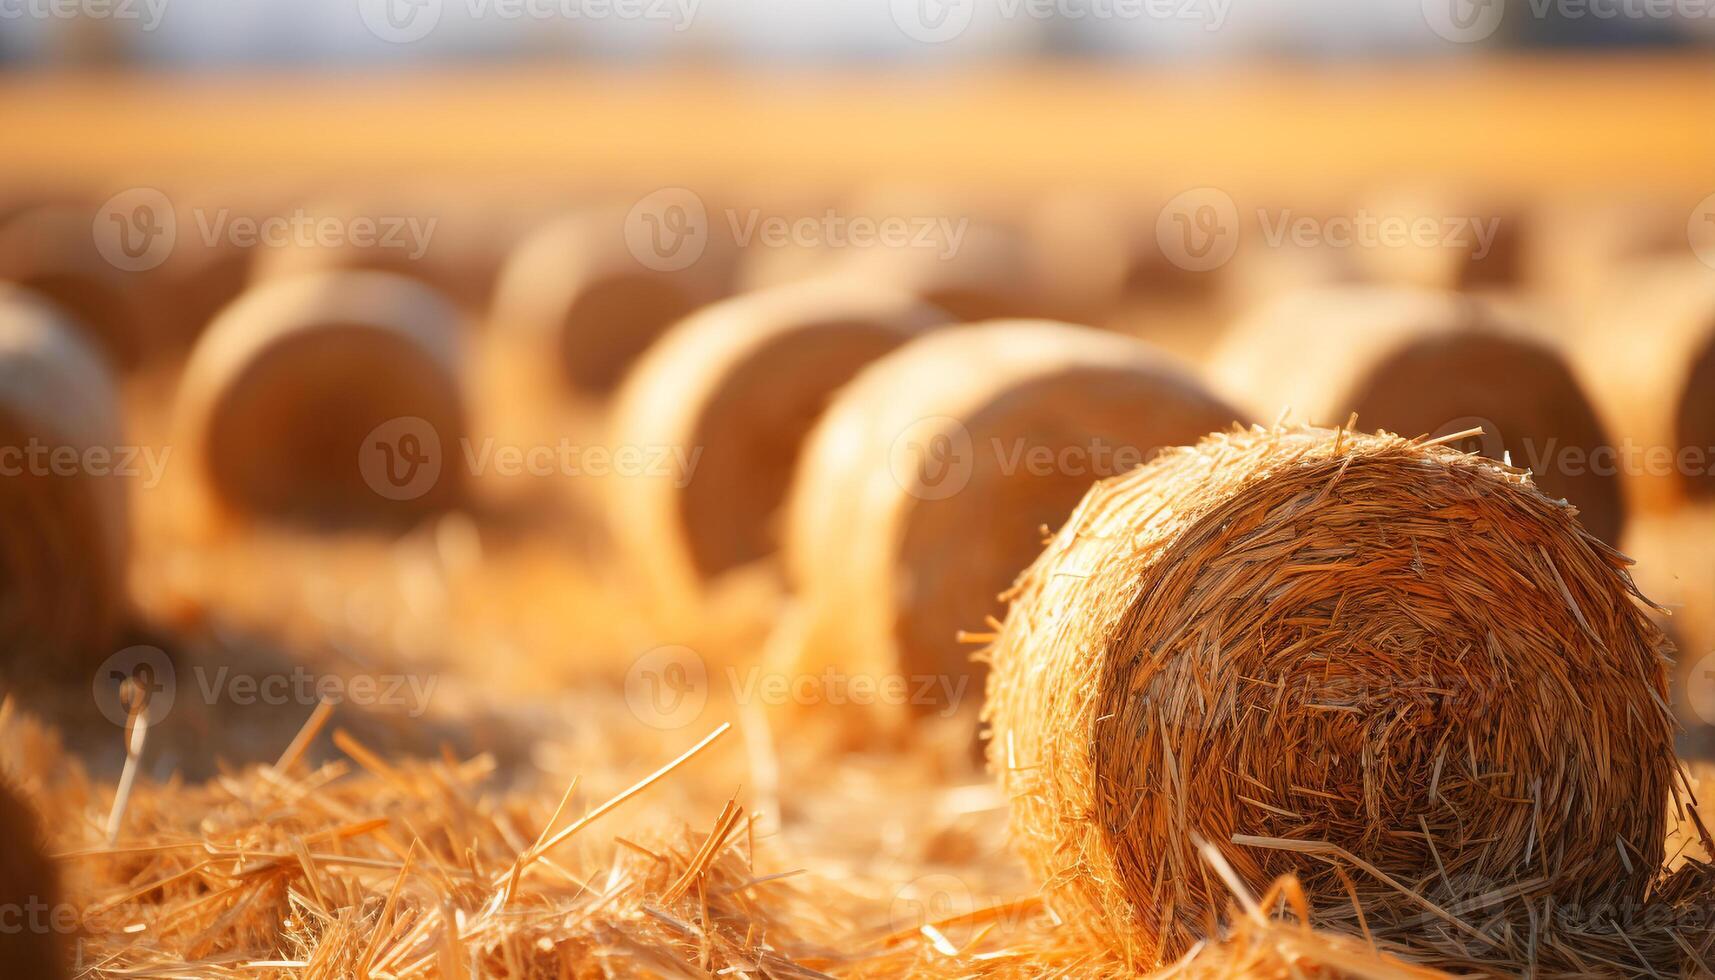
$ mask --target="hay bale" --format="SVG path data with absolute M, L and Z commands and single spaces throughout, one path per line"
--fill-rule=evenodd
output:
M 1624 468 L 1629 487 L 1642 507 L 1667 512 L 1687 502 L 1715 502 L 1715 271 L 1692 258 L 1632 263 L 1615 275 L 1611 290 L 1592 306 L 1590 334 L 1578 348 L 1592 386 L 1602 395 L 1626 451 Z
M 6 781 L 0 780 L 0 838 L 7 842 L 0 850 L 0 909 L 6 916 L 0 932 L 0 958 L 10 975 L 51 980 L 65 976 L 67 936 L 77 921 L 61 903 L 57 868 L 46 855 L 40 823 L 32 807 Z
M 675 448 L 687 453 L 688 472 L 650 473 L 616 483 L 612 497 L 615 536 L 668 604 L 695 599 L 711 579 L 773 554 L 778 547 L 777 516 L 806 435 L 834 393 L 862 368 L 921 332 L 946 323 L 945 314 L 904 294 L 849 281 L 821 280 L 743 295 L 707 307 L 674 327 L 638 365 L 618 396 L 611 430 L 614 450 L 635 449 L 650 457 Z
M 1272 418 L 1289 407 L 1297 419 L 1337 425 L 1355 411 L 1362 425 L 1410 435 L 1439 435 L 1481 426 L 1484 434 L 1463 444 L 1497 460 L 1509 454 L 1514 465 L 1531 468 L 1543 492 L 1570 500 L 1579 510 L 1583 525 L 1605 541 L 1617 543 L 1625 518 L 1619 474 L 1599 467 L 1597 450 L 1612 444 L 1581 384 L 1558 349 L 1513 324 L 1490 303 L 1449 293 L 1382 287 L 1349 287 L 1311 290 L 1282 297 L 1236 324 L 1213 356 L 1212 371 L 1231 390 L 1244 392 L 1257 416 Z
M 990 764 L 1013 803 L 1014 834 L 1063 919 L 1082 924 L 1139 964 L 1176 957 L 1215 931 L 1226 888 L 1203 871 L 1196 840 L 1211 841 L 1251 889 L 1287 873 L 1300 875 L 1322 925 L 1373 932 L 1436 964 L 1509 973 L 1597 962 L 1635 964 L 1634 944 L 1659 968 L 1682 955 L 1670 936 L 1638 913 L 1662 863 L 1666 812 L 1677 778 L 1662 659 L 1664 639 L 1642 611 L 1623 558 L 1580 529 L 1570 508 L 1538 492 L 1524 473 L 1430 442 L 1322 429 L 1254 429 L 1218 435 L 1094 488 L 1016 588 L 1008 617 L 989 655 Z M 1615 935 L 1606 916 L 1625 921 L 1631 935 Z
M 141 361 L 148 349 L 145 304 L 140 287 L 146 279 L 141 273 L 125 273 L 101 258 L 92 229 L 96 207 L 80 203 L 51 203 L 25 209 L 0 224 L 0 278 L 34 292 L 71 314 L 72 320 L 116 369 L 130 369 Z
M 19 679 L 63 668 L 79 671 L 110 650 L 127 612 L 125 580 L 129 548 L 129 519 L 126 489 L 114 471 L 123 441 L 115 384 L 101 358 L 70 319 L 42 299 L 14 287 L 0 286 L 0 449 L 7 471 L 0 478 L 0 535 L 5 543 L 0 575 L 0 647 Z
M 332 272 L 255 286 L 216 317 L 193 351 L 182 380 L 175 421 L 209 502 L 222 513 L 321 524 L 397 523 L 452 505 L 460 499 L 464 407 L 459 375 L 459 315 L 438 293 L 410 279 L 377 272 Z
M 634 363 L 671 325 L 729 292 L 735 262 L 723 238 L 711 232 L 705 253 L 686 268 L 668 271 L 648 268 L 631 253 L 626 240 L 626 212 L 604 208 L 572 215 L 547 225 L 521 242 L 506 261 L 499 278 L 491 320 L 496 330 L 524 344 L 534 362 L 550 369 L 552 386 L 588 396 L 603 396 L 611 393 Z
M 854 676 L 941 678 L 966 685 L 980 676 L 959 630 L 982 630 L 986 617 L 1002 612 L 996 597 L 1041 549 L 1041 527 L 1058 527 L 1093 480 L 1134 466 L 1158 447 L 1179 444 L 1233 423 L 1238 413 L 1154 348 L 1117 335 L 1042 321 L 1000 321 L 951 330 L 917 341 L 873 366 L 842 392 L 808 441 L 788 506 L 787 571 L 806 609 L 805 637 L 793 655 L 805 672 L 831 667 Z M 920 715 L 949 708 L 939 698 L 910 706 Z M 966 688 L 962 703 L 975 704 L 976 689 Z

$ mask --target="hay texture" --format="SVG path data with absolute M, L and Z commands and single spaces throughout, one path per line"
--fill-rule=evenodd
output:
M 75 323 L 41 298 L 14 287 L 0 287 L 0 446 L 7 471 L 0 478 L 0 637 L 7 674 L 33 678 L 68 666 L 80 673 L 90 659 L 106 655 L 127 613 L 126 574 L 130 536 L 127 487 L 115 471 L 124 442 L 115 385 L 100 355 L 81 337 Z
M 404 277 L 375 272 L 331 272 L 257 285 L 216 317 L 192 353 L 181 384 L 175 422 L 207 502 L 220 514 L 319 524 L 353 524 L 406 521 L 457 502 L 462 490 L 464 407 L 458 365 L 459 319 L 455 309 L 434 290 Z
M 1608 543 L 1618 542 L 1625 515 L 1618 472 L 1601 467 L 1598 451 L 1612 443 L 1585 390 L 1560 352 L 1485 302 L 1449 293 L 1400 288 L 1355 286 L 1312 290 L 1283 296 L 1237 323 L 1213 356 L 1212 372 L 1229 390 L 1245 393 L 1258 417 L 1274 418 L 1288 408 L 1294 417 L 1318 424 L 1341 424 L 1355 411 L 1362 425 L 1412 435 L 1438 435 L 1482 426 L 1483 433 L 1462 445 L 1532 471 L 1543 492 L 1573 502 L 1585 527 Z
M 1626 475 L 1639 504 L 1652 510 L 1669 511 L 1688 501 L 1715 502 L 1715 270 L 1691 258 L 1640 262 L 1622 267 L 1595 308 L 1581 354 L 1592 387 L 1600 392 L 1628 449 Z
M 616 400 L 611 437 L 615 451 L 629 449 L 657 459 L 664 448 L 680 451 L 684 471 L 644 473 L 615 482 L 612 501 L 615 535 L 666 604 L 696 601 L 710 579 L 773 554 L 778 546 L 777 516 L 806 435 L 835 392 L 865 366 L 919 334 L 947 322 L 946 314 L 905 294 L 846 281 L 820 280 L 744 295 L 712 305 L 674 327 L 639 365 Z
M 591 398 L 610 394 L 647 348 L 673 324 L 728 292 L 733 275 L 734 257 L 712 229 L 703 255 L 685 268 L 668 271 L 647 267 L 629 250 L 626 211 L 602 207 L 561 219 L 536 231 L 517 246 L 501 270 L 491 320 L 498 334 L 519 341 L 537 364 L 548 369 L 541 381 Z
M 1671 973 L 1707 957 L 1715 937 L 1683 914 L 1707 899 L 1707 868 L 1660 878 L 1668 807 L 1684 805 L 1664 692 L 1663 637 L 1644 614 L 1621 557 L 1582 530 L 1568 507 L 1536 491 L 1524 473 L 1431 442 L 1326 429 L 1251 429 L 1216 435 L 1094 488 L 1016 588 L 1010 613 L 991 651 L 989 759 L 1013 805 L 1014 832 L 1057 910 L 1142 965 L 1178 956 L 1215 931 L 1226 889 L 1204 871 L 1196 840 L 1209 841 L 1250 888 L 1289 872 L 1300 876 L 1318 924 L 1365 935 L 1437 965 L 1488 972 Z
M 788 506 L 787 569 L 805 616 L 803 641 L 783 652 L 807 671 L 833 667 L 853 675 L 906 676 L 913 690 L 947 690 L 947 685 L 923 683 L 940 677 L 963 689 L 963 704 L 975 706 L 981 681 L 960 630 L 979 630 L 1003 609 L 996 597 L 1040 550 L 1045 528 L 1059 527 L 1093 480 L 1133 466 L 1159 447 L 1181 444 L 1233 423 L 1237 412 L 1153 347 L 1115 335 L 1045 321 L 1001 321 L 952 329 L 915 342 L 869 368 L 843 391 L 808 441 Z M 943 698 L 910 699 L 918 714 L 948 709 Z
M 54 980 L 65 976 L 67 917 L 61 913 L 56 930 L 55 911 L 61 907 L 58 871 L 45 853 L 40 823 L 32 807 L 5 778 L 0 778 L 0 833 L 6 843 L 0 850 L 0 911 L 6 918 L 0 925 L 0 962 L 5 962 L 8 975 L 43 980 Z

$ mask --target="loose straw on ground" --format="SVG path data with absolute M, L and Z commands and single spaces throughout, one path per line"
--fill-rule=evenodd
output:
M 1207 839 L 1251 889 L 1289 872 L 1300 877 L 1317 924 L 1408 948 L 1414 957 L 1459 970 L 1678 974 L 1710 959 L 1709 867 L 1662 875 L 1667 808 L 1686 804 L 1665 697 L 1664 638 L 1646 616 L 1620 556 L 1580 528 L 1570 508 L 1538 492 L 1523 473 L 1433 442 L 1338 430 L 1253 428 L 1215 436 L 1094 488 L 1020 583 L 991 655 L 989 759 L 1013 805 L 1014 832 L 1056 909 L 1141 965 L 1175 958 L 1218 929 L 1226 888 L 1207 873 L 1194 840 Z
M 1505 320 L 1492 304 L 1456 294 L 1400 288 L 1353 286 L 1312 290 L 1286 295 L 1249 315 L 1227 334 L 1212 360 L 1214 375 L 1231 391 L 1244 393 L 1259 418 L 1274 418 L 1285 408 L 1296 418 L 1320 424 L 1339 424 L 1355 411 L 1365 424 L 1409 435 L 1439 435 L 1481 426 L 1484 432 L 1466 445 L 1496 459 L 1510 454 L 1513 465 L 1530 468 L 1543 491 L 1574 503 L 1585 527 L 1607 542 L 1618 542 L 1625 515 L 1620 480 L 1615 468 L 1599 466 L 1597 450 L 1613 445 L 1588 396 L 1558 349 Z
M 220 513 L 319 524 L 398 523 L 457 502 L 464 486 L 464 399 L 460 383 L 458 314 L 438 293 L 412 280 L 377 272 L 333 272 L 285 279 L 254 287 L 219 315 L 199 341 L 186 368 L 175 413 L 180 439 L 208 499 Z
M 662 457 L 663 450 L 677 451 L 680 469 L 638 474 L 613 482 L 613 533 L 666 604 L 694 603 L 712 578 L 772 555 L 778 546 L 777 515 L 806 435 L 836 391 L 865 366 L 922 332 L 946 322 L 946 314 L 899 292 L 843 280 L 816 280 L 743 295 L 708 307 L 674 327 L 635 369 L 618 398 L 611 427 L 613 445 Z
M 74 322 L 40 297 L 13 287 L 0 286 L 0 447 L 8 448 L 13 470 L 0 478 L 0 643 L 9 677 L 31 680 L 69 670 L 82 682 L 89 664 L 108 654 L 127 614 L 126 567 L 130 551 L 127 488 L 113 465 L 125 446 L 115 385 L 100 355 L 81 336 Z
M 518 340 L 544 375 L 538 382 L 592 397 L 608 395 L 647 348 L 674 323 L 725 294 L 731 285 L 733 260 L 719 237 L 725 226 L 713 230 L 697 258 L 680 268 L 670 253 L 663 264 L 647 265 L 632 248 L 649 258 L 648 228 L 621 209 L 602 207 L 567 217 L 544 226 L 520 243 L 506 261 L 498 282 L 490 321 L 498 336 Z M 669 228 L 663 235 L 676 236 L 680 232 Z
M 851 676 L 906 678 L 916 713 L 946 712 L 955 700 L 974 707 L 980 675 L 970 661 L 975 647 L 958 639 L 961 629 L 979 632 L 1003 609 L 996 597 L 1040 550 L 1045 528 L 1059 527 L 1092 481 L 1136 465 L 1158 448 L 1190 441 L 1233 422 L 1238 413 L 1179 366 L 1146 344 L 1107 333 L 1043 321 L 1002 321 L 951 329 L 914 342 L 870 367 L 842 392 L 808 440 L 788 505 L 787 571 L 803 607 L 802 635 L 779 651 L 808 673 L 831 667 Z

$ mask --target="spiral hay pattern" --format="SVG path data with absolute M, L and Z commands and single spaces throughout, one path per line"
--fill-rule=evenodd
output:
M 0 477 L 0 644 L 19 677 L 32 677 L 65 665 L 82 669 L 88 658 L 108 653 L 127 612 L 125 580 L 129 548 L 129 520 L 126 487 L 108 470 L 123 442 L 116 388 L 100 355 L 81 338 L 78 327 L 51 305 L 24 290 L 0 286 L 0 446 L 6 450 L 7 472 Z M 106 455 L 102 473 L 84 465 L 93 449 Z
M 971 646 L 959 641 L 960 630 L 982 630 L 986 619 L 1003 611 L 996 598 L 1040 550 L 1043 526 L 1058 527 L 1093 480 L 1134 465 L 1157 448 L 1190 441 L 1235 421 L 1237 412 L 1149 345 L 1114 335 L 1045 321 L 1001 321 L 953 329 L 916 341 L 868 369 L 843 391 L 808 441 L 788 507 L 787 569 L 807 612 L 806 635 L 795 653 L 806 669 L 834 666 L 852 673 L 976 679 Z M 948 707 L 938 701 L 913 706 L 928 713 Z
M 1231 391 L 1245 392 L 1257 417 L 1272 418 L 1289 408 L 1294 418 L 1317 424 L 1341 424 L 1355 411 L 1362 424 L 1408 435 L 1439 435 L 1481 426 L 1484 433 L 1462 444 L 1497 460 L 1510 453 L 1513 465 L 1534 468 L 1533 479 L 1544 492 L 1573 502 L 1584 526 L 1604 541 L 1617 544 L 1624 524 L 1624 502 L 1618 471 L 1602 465 L 1597 451 L 1612 443 L 1585 390 L 1560 351 L 1514 323 L 1488 302 L 1451 293 L 1389 287 L 1347 286 L 1291 293 L 1253 313 L 1229 333 L 1212 359 L 1215 374 Z
M 1020 846 L 1064 918 L 1081 923 L 1139 964 L 1175 958 L 1216 929 L 1228 892 L 1205 872 L 1196 841 L 1211 841 L 1252 889 L 1286 872 L 1300 875 L 1321 923 L 1362 932 L 1448 967 L 1489 970 L 1629 968 L 1677 969 L 1686 951 L 1664 925 L 1637 924 L 1646 895 L 1679 909 L 1711 894 L 1694 875 L 1658 882 L 1669 797 L 1678 797 L 1661 634 L 1645 616 L 1622 557 L 1581 529 L 1570 508 L 1540 493 L 1522 472 L 1431 442 L 1334 430 L 1256 428 L 1217 435 L 1094 488 L 1016 588 L 1009 616 L 991 651 L 989 760 L 1011 799 Z M 1707 949 L 1709 933 L 1678 937 Z
M 217 316 L 195 348 L 185 371 L 176 411 L 179 430 L 211 504 L 222 513 L 317 524 L 398 523 L 456 503 L 462 496 L 464 401 L 458 369 L 459 318 L 455 309 L 434 290 L 401 276 L 372 272 L 332 272 L 277 281 L 255 287 Z M 394 491 L 378 477 L 387 466 L 410 477 Z M 439 475 L 419 483 L 412 459 Z M 411 459 L 387 459 L 388 448 L 370 441 L 372 435 Z M 375 465 L 366 471 L 366 453 Z

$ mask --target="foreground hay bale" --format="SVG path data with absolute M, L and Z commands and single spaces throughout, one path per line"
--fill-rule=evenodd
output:
M 775 519 L 806 435 L 834 392 L 865 366 L 923 331 L 946 322 L 946 314 L 905 294 L 850 281 L 826 279 L 740 296 L 708 307 L 679 324 L 641 361 L 616 400 L 612 430 L 613 448 L 656 460 L 669 451 L 679 455 L 672 472 L 646 472 L 614 484 L 614 533 L 666 603 L 693 601 L 711 579 L 772 554 L 779 544 Z
M 1616 276 L 1609 291 L 1595 306 L 1591 336 L 1582 347 L 1588 375 L 1610 409 L 1626 450 L 1624 470 L 1640 504 L 1655 510 L 1670 510 L 1688 501 L 1715 501 L 1715 271 L 1694 259 L 1634 263 Z
M 10 286 L 0 286 L 0 489 L 0 530 L 5 558 L 0 567 L 0 647 L 22 676 L 33 677 L 67 664 L 81 670 L 90 658 L 107 653 L 126 614 L 125 579 L 130 540 L 126 488 L 115 473 L 123 443 L 116 390 L 99 353 L 82 338 L 72 321 L 40 298 Z
M 787 569 L 807 616 L 804 638 L 791 655 L 805 672 L 832 667 L 854 676 L 906 676 L 915 691 L 948 693 L 946 685 L 921 682 L 944 677 L 963 689 L 963 704 L 975 704 L 973 648 L 958 641 L 959 630 L 982 629 L 985 619 L 1002 612 L 996 597 L 1040 550 L 1043 526 L 1058 527 L 1092 481 L 1132 467 L 1159 447 L 1182 443 L 1233 423 L 1237 412 L 1152 347 L 1114 335 L 1042 321 L 1003 321 L 950 330 L 913 343 L 871 367 L 842 392 L 808 440 L 788 506 Z M 911 697 L 917 713 L 945 711 L 945 699 Z
M 1625 516 L 1618 470 L 1603 463 L 1612 443 L 1581 385 L 1558 350 L 1507 323 L 1491 304 L 1449 293 L 1374 287 L 1347 287 L 1298 292 L 1265 306 L 1234 327 L 1214 356 L 1213 371 L 1230 390 L 1245 392 L 1257 416 L 1273 418 L 1285 408 L 1311 423 L 1339 424 L 1355 411 L 1362 425 L 1413 435 L 1439 435 L 1481 426 L 1484 432 L 1466 445 L 1498 460 L 1509 453 L 1513 464 L 1530 468 L 1541 490 L 1574 503 L 1584 526 L 1606 542 L 1618 542 Z
M 521 342 L 551 377 L 543 380 L 586 396 L 604 396 L 612 391 L 645 350 L 673 324 L 728 292 L 734 261 L 721 238 L 711 234 L 705 253 L 683 269 L 653 269 L 639 261 L 628 245 L 626 212 L 605 208 L 568 217 L 545 226 L 518 245 L 500 272 L 492 315 L 494 329 Z
M 1020 846 L 1059 910 L 1141 964 L 1176 957 L 1214 930 L 1226 890 L 1202 871 L 1197 840 L 1211 841 L 1252 889 L 1286 872 L 1300 875 L 1322 924 L 1362 930 L 1447 966 L 1517 973 L 1527 965 L 1580 972 L 1604 963 L 1640 970 L 1637 949 L 1665 974 L 1685 955 L 1668 928 L 1695 945 L 1709 940 L 1673 914 L 1650 921 L 1643 905 L 1653 890 L 1693 903 L 1697 881 L 1658 882 L 1669 797 L 1679 792 L 1659 633 L 1643 613 L 1621 557 L 1584 532 L 1568 507 L 1541 494 L 1521 472 L 1431 443 L 1321 429 L 1256 429 L 1213 437 L 1095 488 L 1018 585 L 1009 616 L 991 651 L 989 760 L 1011 799 Z
M 0 962 L 5 962 L 8 975 L 53 980 L 67 975 L 64 967 L 66 941 L 78 922 L 61 903 L 57 869 L 45 854 L 40 824 L 31 806 L 5 781 L 0 779 L 0 838 L 7 843 L 0 851 L 0 910 L 6 917 L 0 932 Z
M 426 286 L 385 272 L 333 272 L 267 283 L 249 291 L 217 317 L 194 349 L 184 375 L 176 412 L 180 435 L 211 505 L 228 514 L 315 523 L 352 524 L 405 521 L 453 504 L 460 498 L 464 409 L 458 371 L 458 315 L 451 305 Z

